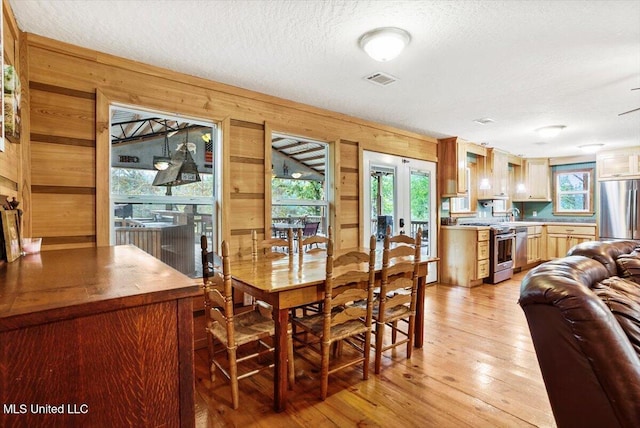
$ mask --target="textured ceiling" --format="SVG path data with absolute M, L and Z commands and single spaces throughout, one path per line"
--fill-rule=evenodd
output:
M 640 85 L 640 1 L 318 1 L 194 1 L 8 0 L 22 30 L 92 49 L 378 122 L 436 137 L 455 136 L 527 156 L 564 156 L 578 154 L 577 145 L 603 143 L 608 148 L 640 145 L 640 111 L 618 117 L 621 112 L 640 107 L 640 91 L 630 91 Z M 410 32 L 413 41 L 396 60 L 386 63 L 374 62 L 357 45 L 358 38 L 367 31 L 380 26 L 398 26 Z M 568 127 L 554 140 L 542 141 L 534 131 L 538 127 L 560 124 Z M 362 78 L 380 70 L 399 79 L 389 86 L 377 86 Z M 495 123 L 480 125 L 473 120 L 488 117 Z

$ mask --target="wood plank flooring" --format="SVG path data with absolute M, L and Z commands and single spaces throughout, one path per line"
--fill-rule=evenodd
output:
M 330 377 L 328 398 L 323 403 L 319 398 L 319 383 L 316 372 L 304 358 L 296 358 L 296 384 L 288 396 L 287 411 L 280 413 L 273 412 L 273 374 L 268 371 L 240 382 L 240 408 L 234 411 L 230 406 L 230 387 L 220 375 L 213 384 L 209 378 L 206 349 L 196 350 L 196 427 L 501 427 L 531 426 L 555 427 L 554 421 L 524 315 L 517 302 L 520 282 L 524 274 L 519 272 L 513 279 L 494 285 L 485 284 L 471 289 L 436 284 L 427 288 L 425 304 L 425 343 L 423 349 L 414 349 L 411 360 L 406 360 L 404 350 L 388 353 L 383 359 L 383 368 L 380 375 L 375 375 L 371 364 L 370 379 L 363 382 L 361 368 L 346 369 Z

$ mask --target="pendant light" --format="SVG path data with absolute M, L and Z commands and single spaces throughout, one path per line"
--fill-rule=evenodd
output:
M 165 129 L 164 138 L 163 152 L 162 156 L 153 156 L 153 165 L 155 169 L 160 171 L 165 170 L 169 167 L 171 159 L 171 155 L 169 147 L 168 132 L 167 121 L 165 118 L 164 125 Z
M 159 170 L 152 185 L 155 186 L 178 186 L 201 181 L 196 164 L 189 150 L 188 133 L 188 125 L 186 128 L 186 137 L 185 141 L 178 149 L 171 158 L 168 168 L 164 170 Z

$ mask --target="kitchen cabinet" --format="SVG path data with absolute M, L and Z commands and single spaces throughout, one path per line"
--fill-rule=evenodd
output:
M 527 265 L 542 261 L 544 258 L 542 252 L 543 248 L 542 243 L 542 228 L 541 224 L 536 226 L 527 226 Z
M 532 158 L 523 160 L 524 166 L 526 193 L 516 196 L 519 198 L 515 201 L 538 201 L 551 202 L 550 171 L 550 167 L 548 158 Z
M 491 152 L 492 163 L 492 184 L 493 194 L 495 199 L 508 198 L 509 192 L 509 181 L 508 158 L 508 153 L 493 149 Z
M 592 241 L 596 239 L 596 227 L 589 225 L 547 225 L 547 259 L 552 259 L 564 257 L 570 248 L 579 243 L 588 241 Z
M 467 182 L 467 142 L 459 139 L 455 137 L 443 139 L 438 139 L 438 177 L 440 181 L 441 197 L 459 197 L 464 196 L 468 193 Z
M 623 178 L 640 178 L 640 147 L 635 148 L 602 152 L 599 152 L 596 157 L 596 165 L 598 180 L 613 180 Z
M 478 168 L 480 172 L 479 178 L 488 178 L 490 183 L 490 189 L 478 189 L 478 199 L 493 200 L 508 199 L 509 195 L 509 182 L 508 153 L 493 149 L 488 149 L 486 158 L 482 156 L 478 156 Z
M 441 283 L 470 287 L 480 285 L 483 279 L 489 276 L 489 239 L 490 233 L 488 227 L 460 226 L 443 226 L 441 230 L 443 249 L 441 259 Z

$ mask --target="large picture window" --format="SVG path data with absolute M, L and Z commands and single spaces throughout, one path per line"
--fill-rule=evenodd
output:
M 111 169 L 110 180 L 111 226 L 110 245 L 135 245 L 185 274 L 194 277 L 201 276 L 201 263 L 199 259 L 200 235 L 206 235 L 209 242 L 209 248 L 213 248 L 215 226 L 215 167 L 217 160 L 218 132 L 215 124 L 146 111 L 119 107 L 111 107 Z
M 575 214 L 593 215 L 593 168 L 557 171 L 554 174 L 554 188 L 555 192 L 554 205 L 554 214 Z

